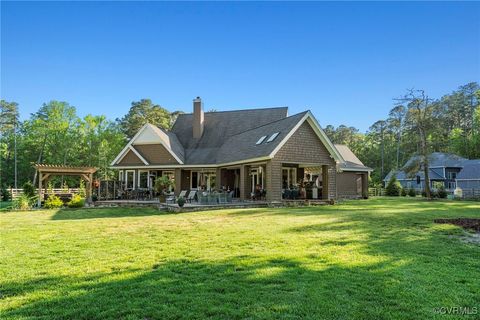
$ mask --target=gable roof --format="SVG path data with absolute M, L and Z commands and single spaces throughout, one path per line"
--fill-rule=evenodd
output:
M 268 157 L 282 141 L 308 112 L 303 112 L 298 114 L 278 120 L 232 136 L 228 138 L 218 151 L 217 158 L 217 163 L 227 163 L 237 161 L 245 160 L 253 158 Z M 268 138 L 273 134 L 278 132 L 280 134 L 271 142 L 267 142 Z M 257 145 L 256 143 L 262 136 L 266 136 L 265 141 Z
M 462 169 L 457 176 L 457 179 L 466 175 L 471 174 L 476 171 L 475 164 L 480 163 L 480 160 L 469 160 L 454 154 L 438 152 L 433 152 L 429 157 L 429 173 L 430 179 L 439 180 L 445 180 L 446 178 L 435 169 L 440 168 L 460 168 Z M 417 155 L 410 158 L 406 163 L 401 170 L 395 171 L 392 170 L 384 179 L 384 181 L 388 181 L 394 173 L 397 179 L 402 180 L 409 180 L 416 179 L 417 174 L 421 180 L 424 180 L 424 174 L 422 170 L 410 175 L 403 170 L 413 165 L 416 160 L 417 162 L 420 156 Z M 472 165 L 475 167 L 468 169 L 467 173 L 461 174 L 464 172 L 466 165 Z
M 468 160 L 457 155 L 453 154 L 438 152 L 432 152 L 428 158 L 430 167 L 463 167 L 463 163 Z M 410 158 L 404 166 L 403 168 L 409 167 L 416 161 L 421 157 L 417 155 Z
M 373 169 L 366 166 L 365 166 L 351 150 L 348 146 L 341 144 L 335 144 L 335 147 L 341 155 L 343 157 L 344 161 L 339 164 L 339 168 L 343 171 L 373 171 Z
M 136 154 L 142 161 L 145 165 L 149 164 L 135 148 L 134 149 L 135 144 L 162 144 L 165 148 L 180 164 L 184 164 L 184 151 L 183 147 L 174 133 L 166 132 L 151 124 L 145 124 L 127 144 L 124 148 L 112 162 L 111 165 L 114 166 L 118 164 L 127 154 L 130 151 Z
M 289 139 L 303 123 L 307 122 L 324 145 L 332 157 L 338 163 L 344 163 L 343 157 L 328 138 L 310 111 L 306 111 L 287 117 L 288 107 L 256 109 L 220 112 L 206 112 L 204 119 L 204 132 L 201 138 L 193 139 L 192 128 L 193 114 L 183 114 L 178 117 L 170 133 L 147 123 L 132 139 L 112 163 L 112 166 L 116 166 L 129 150 L 136 154 L 135 145 L 157 144 L 161 143 L 178 161 L 182 165 L 206 165 L 215 166 L 221 164 L 230 164 L 238 162 L 272 158 Z M 359 163 L 355 168 L 359 170 L 370 169 Z M 267 137 L 261 143 L 257 144 L 258 139 L 263 136 Z M 142 159 L 145 165 L 150 165 L 147 160 Z

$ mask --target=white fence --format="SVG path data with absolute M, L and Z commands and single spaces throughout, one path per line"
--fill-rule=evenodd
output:
M 70 193 L 78 193 L 80 189 L 76 188 L 70 188 L 66 189 L 60 188 L 54 188 L 56 189 L 52 189 L 48 190 L 47 188 L 47 193 L 53 190 L 54 195 L 55 194 Z M 9 190 L 11 195 L 12 195 L 12 199 L 15 199 L 23 193 L 23 189 L 20 188 L 18 189 L 11 188 L 7 190 Z M 35 193 L 38 194 L 38 189 L 39 188 L 35 189 Z
M 384 196 L 385 194 L 385 189 L 383 188 L 369 188 L 368 191 L 370 197 L 377 196 Z
M 476 199 L 480 200 L 480 189 L 462 189 L 462 198 L 465 199 Z

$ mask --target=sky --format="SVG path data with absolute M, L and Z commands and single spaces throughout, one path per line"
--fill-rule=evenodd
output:
M 397 98 L 410 88 L 425 89 L 430 96 L 438 98 L 469 82 L 480 80 L 480 3 L 470 2 L 353 2 L 306 2 L 302 3 L 268 2 L 195 2 L 7 2 L 1 1 L 1 98 L 19 103 L 22 120 L 27 118 L 44 103 L 53 100 L 66 101 L 77 108 L 78 115 L 103 114 L 112 120 L 127 113 L 133 101 L 147 98 L 171 111 L 192 112 L 192 100 L 197 96 L 202 97 L 205 110 L 215 109 L 219 111 L 259 107 L 288 106 L 290 115 L 310 109 L 322 126 L 344 124 L 365 131 L 375 121 L 385 118 Z

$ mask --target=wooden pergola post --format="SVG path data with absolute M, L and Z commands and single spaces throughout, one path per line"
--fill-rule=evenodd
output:
M 38 172 L 39 170 L 38 190 L 38 196 L 37 205 L 40 209 L 41 205 L 42 191 L 42 173 L 39 169 Z

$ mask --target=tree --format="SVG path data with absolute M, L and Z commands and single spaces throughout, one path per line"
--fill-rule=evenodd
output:
M 395 169 L 399 169 L 400 153 L 401 141 L 403 130 L 404 125 L 404 121 L 406 114 L 406 107 L 402 105 L 398 105 L 391 109 L 389 113 L 389 117 L 388 121 L 389 125 L 396 134 L 397 143 L 396 146 L 396 162 Z
M 172 122 L 170 112 L 159 105 L 154 105 L 150 99 L 143 99 L 137 102 L 132 102 L 132 105 L 128 113 L 122 118 L 117 120 L 121 128 L 121 129 L 128 138 L 132 138 L 142 126 L 148 123 L 152 124 L 167 130 L 171 128 Z
M 0 100 L 0 135 L 4 149 L 3 155 L 5 155 L 5 162 L 2 166 L 2 161 L 0 161 L 0 168 L 4 167 L 7 172 L 11 172 L 12 149 L 13 151 L 13 159 L 14 185 L 17 189 L 17 130 L 19 123 L 19 117 L 18 104 L 15 102 L 8 102 L 4 100 Z M 3 178 L 0 173 L 0 186 L 2 183 L 1 178 Z
M 398 100 L 406 104 L 408 109 L 407 116 L 407 123 L 410 127 L 410 129 L 418 132 L 417 139 L 420 157 L 417 157 L 420 167 L 424 170 L 425 193 L 427 198 L 431 198 L 430 182 L 429 175 L 429 161 L 428 159 L 431 152 L 429 148 L 429 135 L 431 134 L 431 130 L 434 126 L 435 121 L 434 114 L 434 110 L 431 99 L 427 95 L 424 90 L 418 90 L 410 89 L 404 96 Z
M 381 172 L 380 177 L 382 180 L 384 176 L 385 162 L 385 130 L 387 126 L 387 122 L 383 120 L 380 120 L 376 122 L 370 127 L 370 130 L 373 134 L 377 136 L 379 140 L 381 148 Z
M 385 192 L 387 196 L 399 196 L 401 192 L 402 188 L 400 184 L 397 180 L 395 176 L 396 175 L 392 175 L 386 186 Z

